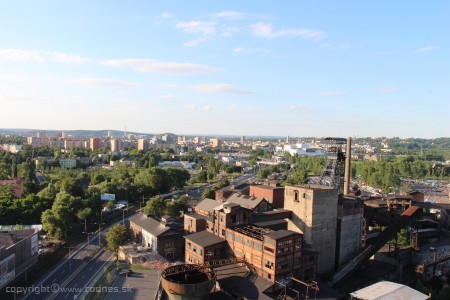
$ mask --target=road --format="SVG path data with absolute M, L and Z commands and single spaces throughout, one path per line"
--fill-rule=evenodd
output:
M 70 249 L 69 257 L 50 271 L 47 276 L 40 282 L 34 285 L 35 290 L 19 298 L 23 300 L 36 300 L 71 299 L 75 299 L 77 295 L 82 293 L 81 289 L 90 286 L 92 280 L 96 273 L 103 271 L 103 267 L 107 261 L 114 255 L 112 252 L 104 250 L 103 248 L 99 250 L 99 246 L 98 233 L 94 233 L 89 240 L 90 244 L 85 243 L 77 249 Z M 106 233 L 113 224 L 100 232 L 101 244 L 105 243 Z M 116 223 L 122 223 L 122 220 Z

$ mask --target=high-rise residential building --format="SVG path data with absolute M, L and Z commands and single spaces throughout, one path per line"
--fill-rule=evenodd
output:
M 72 150 L 75 148 L 87 148 L 87 141 L 83 140 L 65 140 L 64 142 L 64 146 L 65 150 Z
M 43 131 L 37 131 L 37 133 L 36 137 L 41 138 L 45 138 L 45 132 Z
M 111 142 L 110 147 L 112 152 L 119 152 L 121 149 L 121 141 L 119 139 L 115 138 L 114 138 L 110 140 L 112 141 Z
M 33 146 L 34 147 L 48 146 L 49 144 L 49 140 L 48 138 L 32 137 L 27 137 L 27 142 L 28 144 Z
M 147 140 L 143 139 L 138 139 L 137 144 L 137 150 L 141 151 L 145 151 L 149 149 L 148 148 L 149 144 Z
M 94 137 L 90 138 L 90 147 L 91 151 L 93 151 L 97 150 L 101 148 L 101 142 L 100 138 L 97 138 Z
M 210 138 L 210 143 L 211 147 L 215 148 L 216 147 L 220 147 L 222 143 L 222 141 L 220 139 L 216 138 L 212 138 L 211 140 Z

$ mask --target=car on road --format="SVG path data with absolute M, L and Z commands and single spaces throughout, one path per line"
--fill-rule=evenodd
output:
M 119 273 L 120 276 L 124 276 L 127 277 L 135 272 L 130 269 L 122 269 Z

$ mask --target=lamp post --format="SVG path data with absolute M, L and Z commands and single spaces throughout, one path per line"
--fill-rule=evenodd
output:
M 88 246 L 90 243 L 90 235 L 92 235 L 96 232 L 89 232 L 91 233 L 87 232 L 82 232 L 85 233 L 86 233 L 88 237 Z
M 101 226 L 105 224 L 103 223 L 98 223 L 99 228 L 98 229 L 98 243 L 100 249 L 101 247 Z

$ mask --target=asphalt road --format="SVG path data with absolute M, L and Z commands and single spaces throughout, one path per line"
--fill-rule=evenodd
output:
M 66 299 L 77 299 L 79 294 L 83 293 L 83 289 L 87 287 L 91 287 L 91 282 L 92 280 L 98 272 L 102 272 L 106 262 L 114 256 L 113 252 L 101 250 L 98 254 L 99 256 L 85 263 L 71 280 L 60 289 L 59 293 L 52 295 L 49 299 L 65 300 Z
M 25 300 L 63 299 L 75 299 L 74 297 L 82 292 L 80 289 L 85 287 L 91 280 L 97 271 L 102 271 L 104 263 L 114 254 L 103 249 L 98 250 L 98 234 L 94 234 L 90 239 L 90 245 L 84 244 L 76 249 L 70 249 L 70 253 L 68 258 L 54 268 L 48 273 L 47 277 L 35 285 L 32 292 L 19 298 Z M 109 227 L 101 231 L 101 242 L 104 243 L 106 234 Z

